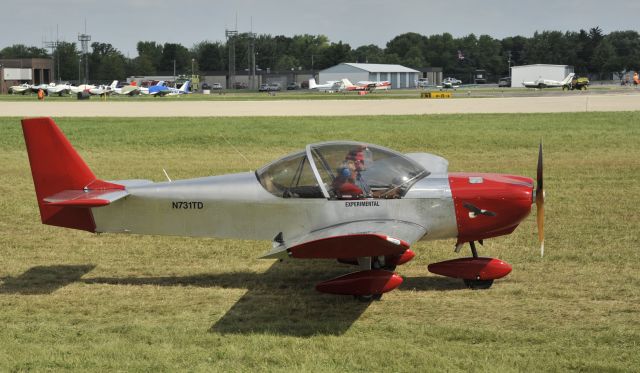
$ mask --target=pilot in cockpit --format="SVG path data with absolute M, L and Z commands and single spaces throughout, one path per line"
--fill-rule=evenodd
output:
M 346 156 L 344 161 L 337 170 L 338 175 L 334 181 L 334 189 L 339 198 L 366 198 L 371 197 L 371 190 L 369 185 L 362 174 L 366 169 L 366 158 L 371 159 L 370 152 L 365 146 L 360 146 L 350 151 Z M 367 153 L 368 157 L 364 154 Z

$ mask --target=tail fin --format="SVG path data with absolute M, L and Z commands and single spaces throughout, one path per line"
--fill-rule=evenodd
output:
M 309 79 L 309 89 L 313 89 L 317 87 L 317 85 L 314 78 L 310 78 L 312 79 Z
M 115 88 L 116 88 L 119 82 L 118 80 L 113 80 L 110 86 L 110 88 L 114 89 Z
M 22 126 L 42 222 L 44 224 L 90 231 L 95 231 L 95 224 L 90 209 L 67 206 L 51 205 L 44 199 L 62 192 L 73 191 L 101 190 L 110 189 L 123 190 L 123 186 L 105 182 L 96 178 L 85 162 L 75 150 L 56 124 L 51 118 L 31 118 L 22 120 Z
M 344 78 L 343 77 L 342 82 L 346 88 L 354 87 L 354 86 L 350 80 L 346 78 Z
M 575 75 L 575 73 L 569 73 L 562 82 L 563 85 L 565 85 L 569 83 L 573 78 Z
M 179 91 L 183 93 L 189 93 L 189 91 L 190 81 L 186 81 L 180 88 Z

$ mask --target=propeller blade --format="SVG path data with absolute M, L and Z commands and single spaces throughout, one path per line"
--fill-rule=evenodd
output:
M 536 196 L 537 216 L 538 236 L 540 244 L 541 258 L 544 254 L 544 200 L 543 177 L 543 159 L 542 140 L 539 146 L 539 151 L 537 169 L 537 181 Z

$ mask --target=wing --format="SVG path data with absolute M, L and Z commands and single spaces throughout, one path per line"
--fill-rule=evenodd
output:
M 401 254 L 409 248 L 411 244 L 421 238 L 426 232 L 426 228 L 412 222 L 393 220 L 367 220 L 340 224 L 311 232 L 306 235 L 287 240 L 281 233 L 274 239 L 272 250 L 260 258 L 264 259 L 293 257 L 298 258 L 347 258 Z

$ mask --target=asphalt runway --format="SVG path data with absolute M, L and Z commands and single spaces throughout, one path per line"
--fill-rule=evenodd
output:
M 340 116 L 442 114 L 471 113 L 536 113 L 606 111 L 640 111 L 640 94 L 598 94 L 562 96 L 478 98 L 432 99 L 392 99 L 370 100 L 347 99 L 337 100 L 285 100 L 263 101 L 163 101 L 159 99 L 155 102 L 112 102 L 106 101 L 74 102 L 39 101 L 27 102 L 0 102 L 0 116 L 31 117 L 43 116 L 60 117 L 210 117 L 263 116 Z

